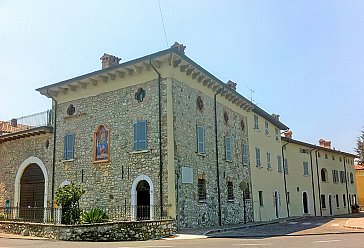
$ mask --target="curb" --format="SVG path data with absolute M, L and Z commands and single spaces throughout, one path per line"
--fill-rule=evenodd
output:
M 271 222 L 254 223 L 242 226 L 222 228 L 220 229 L 210 230 L 203 233 L 203 235 L 207 236 L 207 235 L 216 233 L 225 232 L 229 231 L 242 229 L 249 228 L 253 227 L 262 226 L 273 224 L 283 223 L 285 222 L 303 218 L 304 217 L 292 217 L 294 218 L 285 219 L 270 221 Z

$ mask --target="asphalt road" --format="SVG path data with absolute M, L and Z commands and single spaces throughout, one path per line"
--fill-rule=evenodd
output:
M 349 234 L 316 235 L 300 236 L 287 236 L 264 238 L 210 238 L 202 239 L 180 240 L 158 240 L 138 242 L 71 242 L 43 240 L 10 239 L 0 238 L 0 248 L 21 247 L 52 248 L 56 248 L 60 247 L 65 248 L 70 247 L 81 248 L 85 247 L 89 248 L 96 247 L 101 248 L 105 247 L 112 248 L 130 248 L 134 247 L 147 248 L 179 248 L 183 247 L 188 248 L 199 248 L 203 247 L 216 248 L 226 248 L 231 247 L 235 248 L 242 247 L 258 247 L 281 248 L 287 247 L 291 248 L 316 247 L 323 248 L 327 247 L 334 248 L 360 248 L 364 247 L 364 233 L 353 233 Z

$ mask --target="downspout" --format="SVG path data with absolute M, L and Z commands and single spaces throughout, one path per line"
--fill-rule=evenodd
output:
M 287 143 L 283 145 L 282 148 L 281 152 L 282 152 L 283 171 L 285 191 L 286 206 L 287 210 L 287 217 L 290 217 L 289 207 L 288 200 L 287 189 L 286 172 L 286 165 L 284 155 L 284 148 L 290 143 Z
M 54 201 L 55 183 L 55 165 L 56 161 L 55 157 L 56 155 L 56 140 L 57 122 L 57 108 L 58 104 L 56 100 L 50 95 L 48 93 L 48 89 L 47 92 L 47 96 L 48 94 L 53 101 L 54 103 L 54 116 L 53 121 L 54 119 L 53 128 L 53 149 L 52 168 L 52 180 L 51 193 L 52 201 L 51 199 L 52 209 L 52 216 L 54 213 L 53 209 L 54 207 Z
M 348 190 L 348 181 L 346 167 L 346 157 L 347 157 L 349 156 L 344 156 L 343 161 L 344 171 L 345 175 L 344 179 L 345 178 L 346 194 L 347 204 L 348 212 L 350 215 L 351 210 L 350 212 L 350 199 L 347 197 L 349 197 Z
M 219 226 L 223 225 L 222 224 L 221 202 L 220 184 L 219 169 L 219 163 L 218 144 L 218 138 L 217 119 L 217 101 L 216 99 L 217 95 L 221 93 L 224 89 L 224 87 L 220 89 L 214 94 L 214 112 L 215 132 L 215 146 L 216 164 L 216 168 L 217 182 L 218 206 L 218 212 Z
M 312 155 L 312 151 L 316 150 L 315 149 L 311 149 L 313 150 L 310 150 L 310 158 L 311 174 L 311 178 L 312 186 L 313 196 L 314 212 L 315 217 L 316 215 L 316 199 L 315 194 L 314 179 L 313 166 Z
M 322 207 L 321 196 L 320 181 L 320 176 L 318 166 L 318 159 L 317 152 L 319 151 L 315 151 L 316 167 L 318 182 L 318 190 L 319 196 L 320 216 L 322 216 Z
M 159 131 L 159 176 L 160 200 L 160 215 L 162 218 L 163 214 L 163 182 L 162 178 L 163 170 L 162 151 L 162 142 L 161 125 L 162 127 L 161 120 L 162 116 L 161 105 L 161 75 L 156 69 L 153 65 L 150 58 L 150 60 L 149 63 L 158 76 L 158 113 L 159 121 L 158 119 Z

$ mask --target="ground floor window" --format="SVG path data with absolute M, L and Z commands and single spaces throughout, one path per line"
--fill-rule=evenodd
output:
M 321 204 L 322 208 L 326 208 L 326 200 L 325 195 L 321 195 Z
M 259 202 L 260 206 L 263 206 L 263 192 L 261 191 L 259 191 Z
M 202 202 L 206 201 L 206 180 L 202 178 L 198 179 L 198 199 L 201 203 Z

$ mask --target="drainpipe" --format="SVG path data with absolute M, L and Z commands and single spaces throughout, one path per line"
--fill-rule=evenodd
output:
M 215 146 L 216 164 L 216 168 L 217 182 L 218 206 L 218 210 L 219 226 L 223 225 L 222 224 L 221 204 L 220 184 L 219 169 L 219 163 L 218 144 L 218 139 L 217 120 L 217 101 L 216 99 L 217 95 L 221 93 L 224 89 L 224 87 L 220 89 L 214 94 L 214 112 L 215 132 Z
M 320 176 L 318 166 L 318 157 L 317 152 L 320 150 L 316 150 L 318 151 L 315 151 L 316 167 L 318 182 L 318 186 L 319 200 L 320 212 L 320 216 L 322 216 L 322 207 L 321 196 L 320 181 Z
M 52 201 L 51 199 L 52 209 L 52 216 L 54 213 L 53 209 L 54 207 L 54 200 L 55 182 L 55 168 L 56 158 L 55 160 L 56 152 L 56 140 L 57 122 L 57 108 L 58 104 L 56 100 L 51 96 L 48 93 L 48 89 L 47 91 L 47 95 L 49 95 L 53 101 L 54 103 L 54 111 L 53 135 L 53 149 L 52 168 L 52 180 L 51 193 Z
M 315 217 L 316 215 L 316 201 L 315 192 L 314 181 L 313 166 L 312 155 L 312 151 L 316 150 L 315 149 L 311 149 L 313 150 L 310 150 L 310 158 L 311 174 L 311 178 L 312 186 L 313 196 L 314 212 Z
M 350 215 L 350 199 L 348 199 L 348 196 L 349 196 L 348 191 L 348 181 L 346 167 L 346 157 L 347 157 L 349 156 L 344 156 L 343 161 L 344 171 L 345 175 L 344 179 L 345 178 L 346 193 L 346 197 L 348 200 L 347 203 L 348 212 Z
M 285 195 L 286 203 L 287 213 L 287 217 L 290 217 L 289 206 L 288 202 L 287 189 L 286 172 L 286 165 L 284 155 L 284 151 L 285 147 L 290 143 L 287 143 L 283 145 L 282 148 L 281 152 L 282 152 L 283 171 L 284 181 Z
M 163 215 L 163 181 L 162 177 L 163 171 L 162 150 L 162 137 L 161 130 L 162 126 L 161 121 L 162 116 L 161 105 L 161 75 L 153 65 L 150 58 L 150 60 L 149 63 L 158 76 L 158 113 L 159 121 L 158 119 L 159 133 L 159 176 L 160 200 L 160 214 L 161 218 Z

